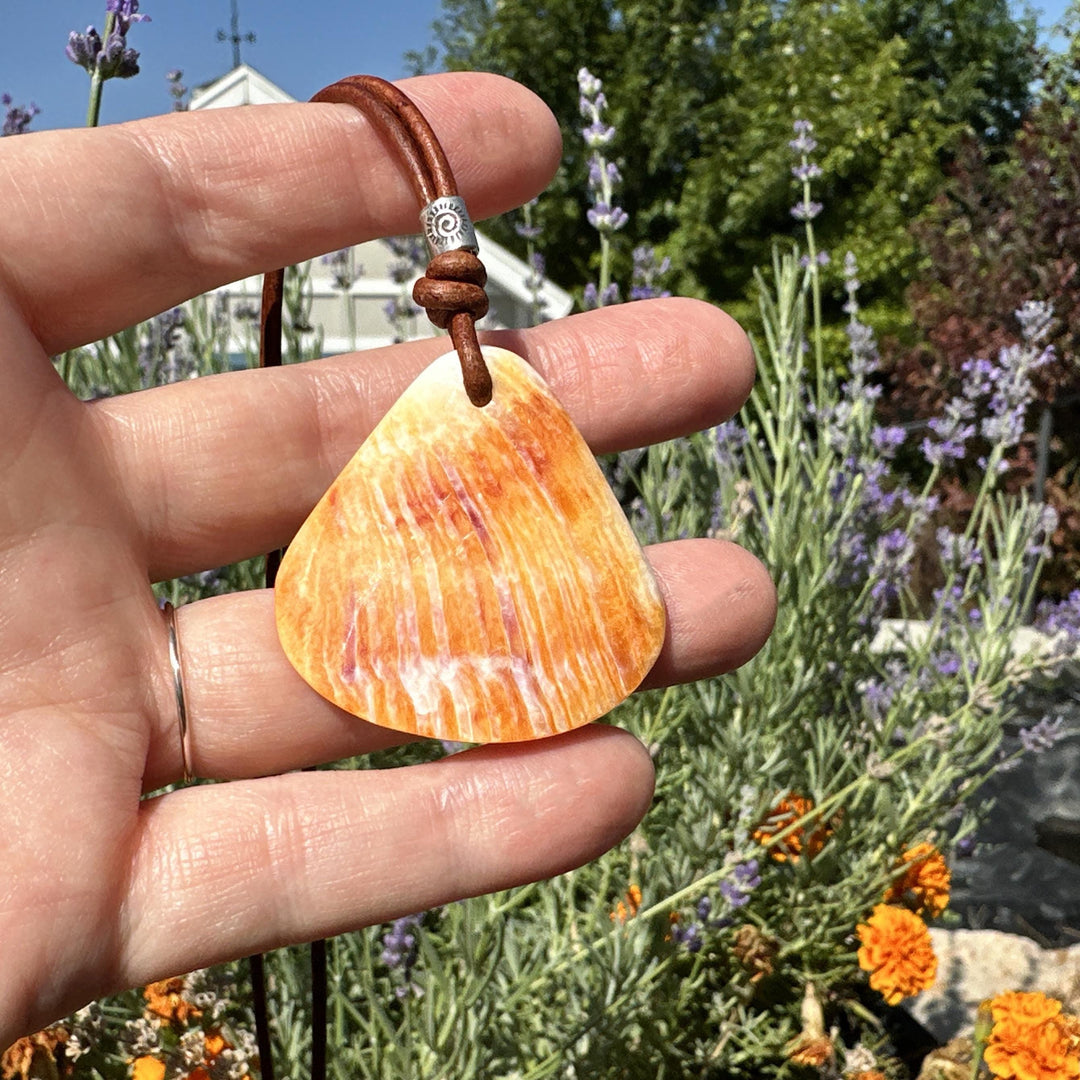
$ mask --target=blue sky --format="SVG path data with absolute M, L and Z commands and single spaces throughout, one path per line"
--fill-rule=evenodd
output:
M 243 46 L 243 58 L 299 100 L 343 75 L 362 72 L 393 79 L 404 74 L 403 54 L 410 49 L 422 50 L 431 39 L 430 26 L 440 11 L 440 0 L 321 0 L 301 5 L 294 0 L 240 0 L 241 31 L 255 31 L 257 43 Z M 85 116 L 88 76 L 62 55 L 69 31 L 103 26 L 105 0 L 0 0 L 3 30 L 0 36 L 0 93 L 8 91 L 19 105 L 34 101 L 43 110 L 33 123 L 36 129 L 82 125 Z M 231 46 L 216 40 L 217 29 L 229 29 L 230 0 L 142 0 L 142 9 L 153 21 L 133 26 L 128 42 L 141 53 L 142 74 L 128 81 L 114 80 L 105 86 L 101 122 L 116 122 L 170 110 L 164 73 L 179 67 L 190 87 L 224 74 L 231 66 Z M 1060 18 L 1069 0 L 1041 0 L 1043 27 Z
M 393 79 L 406 74 L 402 55 L 409 49 L 422 50 L 431 39 L 430 26 L 440 11 L 440 0 L 322 0 L 300 4 L 293 0 L 240 0 L 241 32 L 254 31 L 256 44 L 242 44 L 242 57 L 297 99 L 306 99 L 323 86 L 346 74 L 367 73 Z M 0 93 L 9 92 L 18 105 L 34 101 L 43 110 L 32 126 L 37 129 L 78 126 L 84 123 L 89 76 L 63 56 L 69 31 L 93 25 L 102 30 L 106 0 L 0 0 Z M 128 44 L 140 52 L 141 75 L 129 80 L 111 80 L 104 88 L 101 123 L 116 122 L 167 111 L 171 108 L 164 76 L 171 69 L 182 69 L 185 84 L 192 87 L 220 76 L 232 67 L 232 46 L 216 41 L 217 29 L 230 30 L 230 0 L 141 0 L 140 8 L 153 21 L 132 25 Z

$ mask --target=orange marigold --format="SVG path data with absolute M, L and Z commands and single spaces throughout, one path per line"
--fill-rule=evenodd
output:
M 201 1017 L 201 1011 L 192 1004 L 184 995 L 187 985 L 184 977 L 175 977 L 146 985 L 144 992 L 147 1003 L 146 1012 L 182 1026 L 187 1024 L 189 1019 Z
M 928 929 L 922 919 L 908 909 L 878 904 L 867 922 L 856 927 L 861 946 L 857 953 L 859 966 L 870 974 L 870 987 L 882 994 L 888 1004 L 893 1005 L 932 986 L 936 975 L 937 964 Z
M 166 1069 L 164 1061 L 149 1055 L 137 1058 L 132 1064 L 132 1080 L 164 1080 Z
M 765 844 L 796 821 L 810 813 L 814 808 L 814 800 L 793 792 L 787 792 L 769 812 L 764 820 L 753 833 L 753 839 L 759 843 Z M 832 830 L 827 823 L 819 821 L 808 831 L 804 826 L 794 829 L 770 849 L 770 855 L 776 862 L 795 861 L 803 854 L 810 860 L 821 851 Z
M 903 852 L 899 865 L 904 867 L 904 872 L 890 885 L 883 899 L 883 903 L 904 903 L 909 896 L 915 903 L 909 905 L 923 918 L 936 918 L 947 907 L 950 895 L 951 875 L 943 856 L 932 844 L 923 842 Z
M 993 1076 L 1003 1080 L 1080 1080 L 1080 1027 L 1074 1017 L 1061 1015 L 1061 1002 L 1038 992 L 1009 992 L 996 996 L 990 1003 L 993 1025 L 983 1057 Z

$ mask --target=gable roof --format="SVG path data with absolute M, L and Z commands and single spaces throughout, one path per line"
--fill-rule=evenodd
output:
M 403 296 L 402 284 L 391 279 L 388 268 L 395 258 L 386 241 L 375 240 L 353 248 L 353 262 L 369 271 L 344 293 L 333 285 L 333 270 L 317 259 L 310 263 L 314 299 L 312 321 L 325 327 L 324 347 L 328 353 L 368 347 L 391 342 L 394 330 L 382 310 Z M 480 323 L 481 328 L 520 327 L 535 323 L 537 306 L 545 319 L 560 318 L 574 307 L 571 295 L 545 278 L 535 296 L 529 282 L 530 266 L 477 229 L 483 259 L 487 272 L 491 312 Z M 250 65 L 243 63 L 223 76 L 192 90 L 190 110 L 250 105 L 289 103 L 297 100 Z M 247 304 L 258 291 L 255 278 L 227 287 L 240 303 Z M 427 328 L 417 321 L 410 336 L 426 336 Z M 422 264 L 417 266 L 413 280 L 423 272 Z

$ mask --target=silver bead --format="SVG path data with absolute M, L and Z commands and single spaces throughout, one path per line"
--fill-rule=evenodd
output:
M 476 234 L 463 199 L 459 196 L 444 196 L 434 200 L 421 211 L 420 220 L 432 256 L 454 250 L 467 250 L 477 255 L 479 249 Z

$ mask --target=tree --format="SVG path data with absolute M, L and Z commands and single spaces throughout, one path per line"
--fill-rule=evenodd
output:
M 632 246 L 649 242 L 673 258 L 680 291 L 725 301 L 740 296 L 777 235 L 790 235 L 791 190 L 787 144 L 795 118 L 814 120 L 822 148 L 822 231 L 826 241 L 851 234 L 863 258 L 866 291 L 900 298 L 896 274 L 910 275 L 916 263 L 905 223 L 925 206 L 943 180 L 942 164 L 956 135 L 965 125 L 986 139 L 1006 129 L 1028 77 L 1025 24 L 1011 20 L 1005 0 L 932 0 L 929 6 L 907 0 L 674 0 L 662 5 L 646 0 L 447 0 L 434 32 L 445 67 L 495 70 L 529 85 L 552 106 L 564 131 L 566 166 L 538 209 L 550 273 L 567 285 L 587 279 L 594 240 L 584 226 L 584 158 L 575 74 L 584 65 L 603 79 L 618 137 L 612 149 L 625 177 L 620 202 L 632 217 L 621 238 L 624 274 Z M 516 247 L 512 233 L 505 229 L 499 237 Z
M 915 228 L 924 259 L 922 272 L 907 297 L 924 344 L 897 354 L 889 403 L 903 417 L 931 416 L 969 358 L 992 356 L 1021 338 L 1016 312 L 1027 300 L 1049 301 L 1056 319 L 1048 339 L 1056 358 L 1038 371 L 1036 381 L 1041 408 L 1041 442 L 1032 431 L 1012 460 L 1014 485 L 1035 487 L 1036 497 L 1050 499 L 1061 519 L 1055 541 L 1059 551 L 1047 577 L 1050 587 L 1068 591 L 1080 565 L 1080 424 L 1080 218 L 1080 122 L 1069 91 L 1074 79 L 1049 78 L 1003 161 L 996 161 L 993 150 L 969 140 L 956 160 L 947 186 Z

